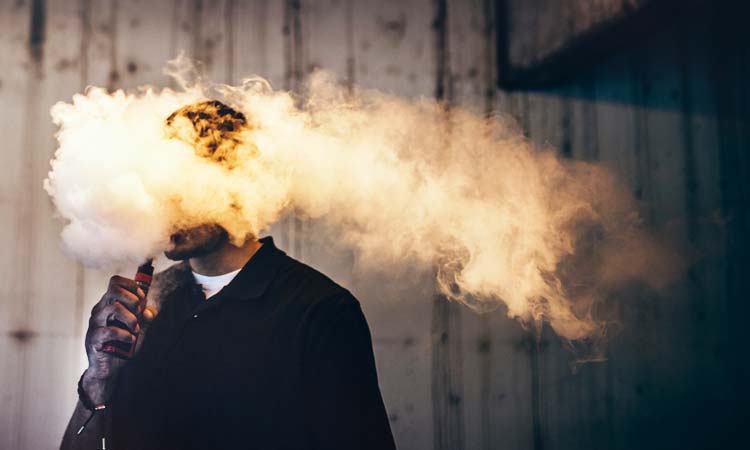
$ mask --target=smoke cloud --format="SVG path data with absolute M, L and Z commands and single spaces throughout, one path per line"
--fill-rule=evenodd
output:
M 220 223 L 236 243 L 261 233 L 289 213 L 318 221 L 370 267 L 396 267 L 406 263 L 434 269 L 441 293 L 480 311 L 506 306 L 508 315 L 529 324 L 547 323 L 568 342 L 599 341 L 607 331 L 608 321 L 595 317 L 596 303 L 607 295 L 607 287 L 634 277 L 656 285 L 665 278 L 657 242 L 642 231 L 635 201 L 602 166 L 560 159 L 554 152 L 535 148 L 512 123 L 499 117 L 485 118 L 459 108 L 449 109 L 431 99 L 405 99 L 370 90 L 346 91 L 323 72 L 311 76 L 304 102 L 287 92 L 275 90 L 262 78 L 246 79 L 239 87 L 212 83 L 198 77 L 183 59 L 172 64 L 172 75 L 183 88 L 176 90 L 145 87 L 131 93 L 91 87 L 70 102 L 59 102 L 51 109 L 59 143 L 45 187 L 65 224 L 62 234 L 63 245 L 73 257 L 91 266 L 139 262 L 166 250 L 173 230 L 208 223 Z M 231 143 L 224 147 L 226 136 L 201 132 L 199 126 L 181 116 L 166 119 L 182 107 L 215 98 L 241 112 L 247 123 L 230 125 Z

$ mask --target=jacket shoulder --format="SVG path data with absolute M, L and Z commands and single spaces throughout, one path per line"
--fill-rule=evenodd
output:
M 306 264 L 289 257 L 289 261 L 281 272 L 282 277 L 297 284 L 304 292 L 315 293 L 310 300 L 317 302 L 349 304 L 354 304 L 359 305 L 358 301 L 349 290 L 345 288 L 320 271 Z

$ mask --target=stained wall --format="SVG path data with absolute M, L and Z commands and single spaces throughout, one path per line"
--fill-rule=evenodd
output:
M 363 273 L 350 255 L 333 254 L 312 238 L 316 225 L 289 218 L 272 230 L 280 246 L 292 255 L 321 268 L 360 297 L 372 329 L 381 386 L 397 441 L 401 449 L 463 449 L 706 448 L 728 436 L 748 371 L 741 344 L 746 306 L 748 195 L 747 48 L 739 42 L 732 18 L 711 10 L 698 20 L 668 24 L 650 40 L 576 72 L 572 78 L 545 89 L 507 92 L 496 88 L 495 3 L 489 0 L 277 0 L 1 0 L 0 5 L 0 167 L 0 386 L 0 449 L 29 450 L 55 448 L 75 402 L 75 384 L 86 363 L 82 342 L 89 310 L 103 291 L 109 274 L 81 268 L 61 253 L 58 241 L 59 225 L 41 185 L 55 146 L 48 108 L 90 84 L 114 88 L 170 84 L 161 68 L 180 51 L 203 61 L 207 72 L 217 81 L 236 82 L 248 74 L 260 74 L 282 89 L 302 90 L 306 76 L 317 67 L 332 71 L 340 82 L 412 97 L 436 97 L 454 107 L 511 115 L 538 146 L 555 148 L 564 157 L 602 162 L 618 174 L 641 202 L 645 224 L 685 244 L 688 270 L 661 295 L 637 284 L 625 286 L 616 312 L 623 326 L 611 339 L 608 361 L 571 369 L 571 355 L 548 329 L 537 338 L 500 312 L 480 315 L 437 297 L 428 275 L 413 273 L 409 287 L 394 289 L 387 280 Z

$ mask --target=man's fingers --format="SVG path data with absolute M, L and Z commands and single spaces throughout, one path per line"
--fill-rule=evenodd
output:
M 112 304 L 116 302 L 120 303 L 133 313 L 137 315 L 140 301 L 140 298 L 136 295 L 122 287 L 118 285 L 114 285 L 109 288 L 103 299 L 105 304 Z
M 134 280 L 116 275 L 110 278 L 109 285 L 110 290 L 114 286 L 118 286 L 126 290 L 135 295 L 137 298 L 142 299 L 145 297 L 145 294 L 141 288 L 137 284 Z
M 92 345 L 95 350 L 101 351 L 104 343 L 115 341 L 127 344 L 132 344 L 135 340 L 135 335 L 121 328 L 112 326 L 108 327 L 100 327 L 95 329 L 92 335 Z
M 137 314 L 139 303 L 144 300 L 145 294 L 141 288 L 132 280 L 116 275 L 110 278 L 108 288 L 102 298 L 92 309 L 90 323 L 93 323 L 93 319 L 104 307 L 117 301 L 121 303 L 132 312 Z
M 144 303 L 145 298 L 145 294 L 142 289 L 138 286 L 134 280 L 115 275 L 110 278 L 109 285 L 107 290 L 101 299 L 92 309 L 89 323 L 89 327 L 108 326 L 107 319 L 116 319 L 124 324 L 128 326 L 129 330 L 137 333 L 137 318 L 134 323 L 132 318 L 113 305 L 120 304 L 136 318 L 142 311 L 138 311 Z M 115 311 L 118 311 L 115 318 Z M 156 314 L 151 314 L 152 318 Z
M 93 325 L 99 327 L 110 326 L 115 321 L 122 323 L 127 329 L 129 331 L 135 334 L 140 333 L 140 328 L 137 317 L 122 304 L 118 301 L 117 301 L 101 309 L 95 318 Z

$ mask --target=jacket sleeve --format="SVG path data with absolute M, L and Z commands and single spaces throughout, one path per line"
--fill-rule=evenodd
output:
M 335 310 L 328 313 L 311 328 L 305 365 L 306 421 L 313 448 L 323 450 L 393 450 L 395 446 L 386 411 L 379 388 L 369 327 L 358 303 L 353 297 L 348 297 L 348 301 L 340 302 Z
M 82 403 L 78 401 L 71 418 L 66 429 L 60 446 L 60 450 L 96 450 L 101 448 L 104 434 L 105 422 L 108 418 L 106 414 L 101 413 L 95 414 L 87 424 L 79 435 L 78 432 L 83 424 L 87 422 L 87 419 L 91 416 L 91 412 L 84 407 Z

